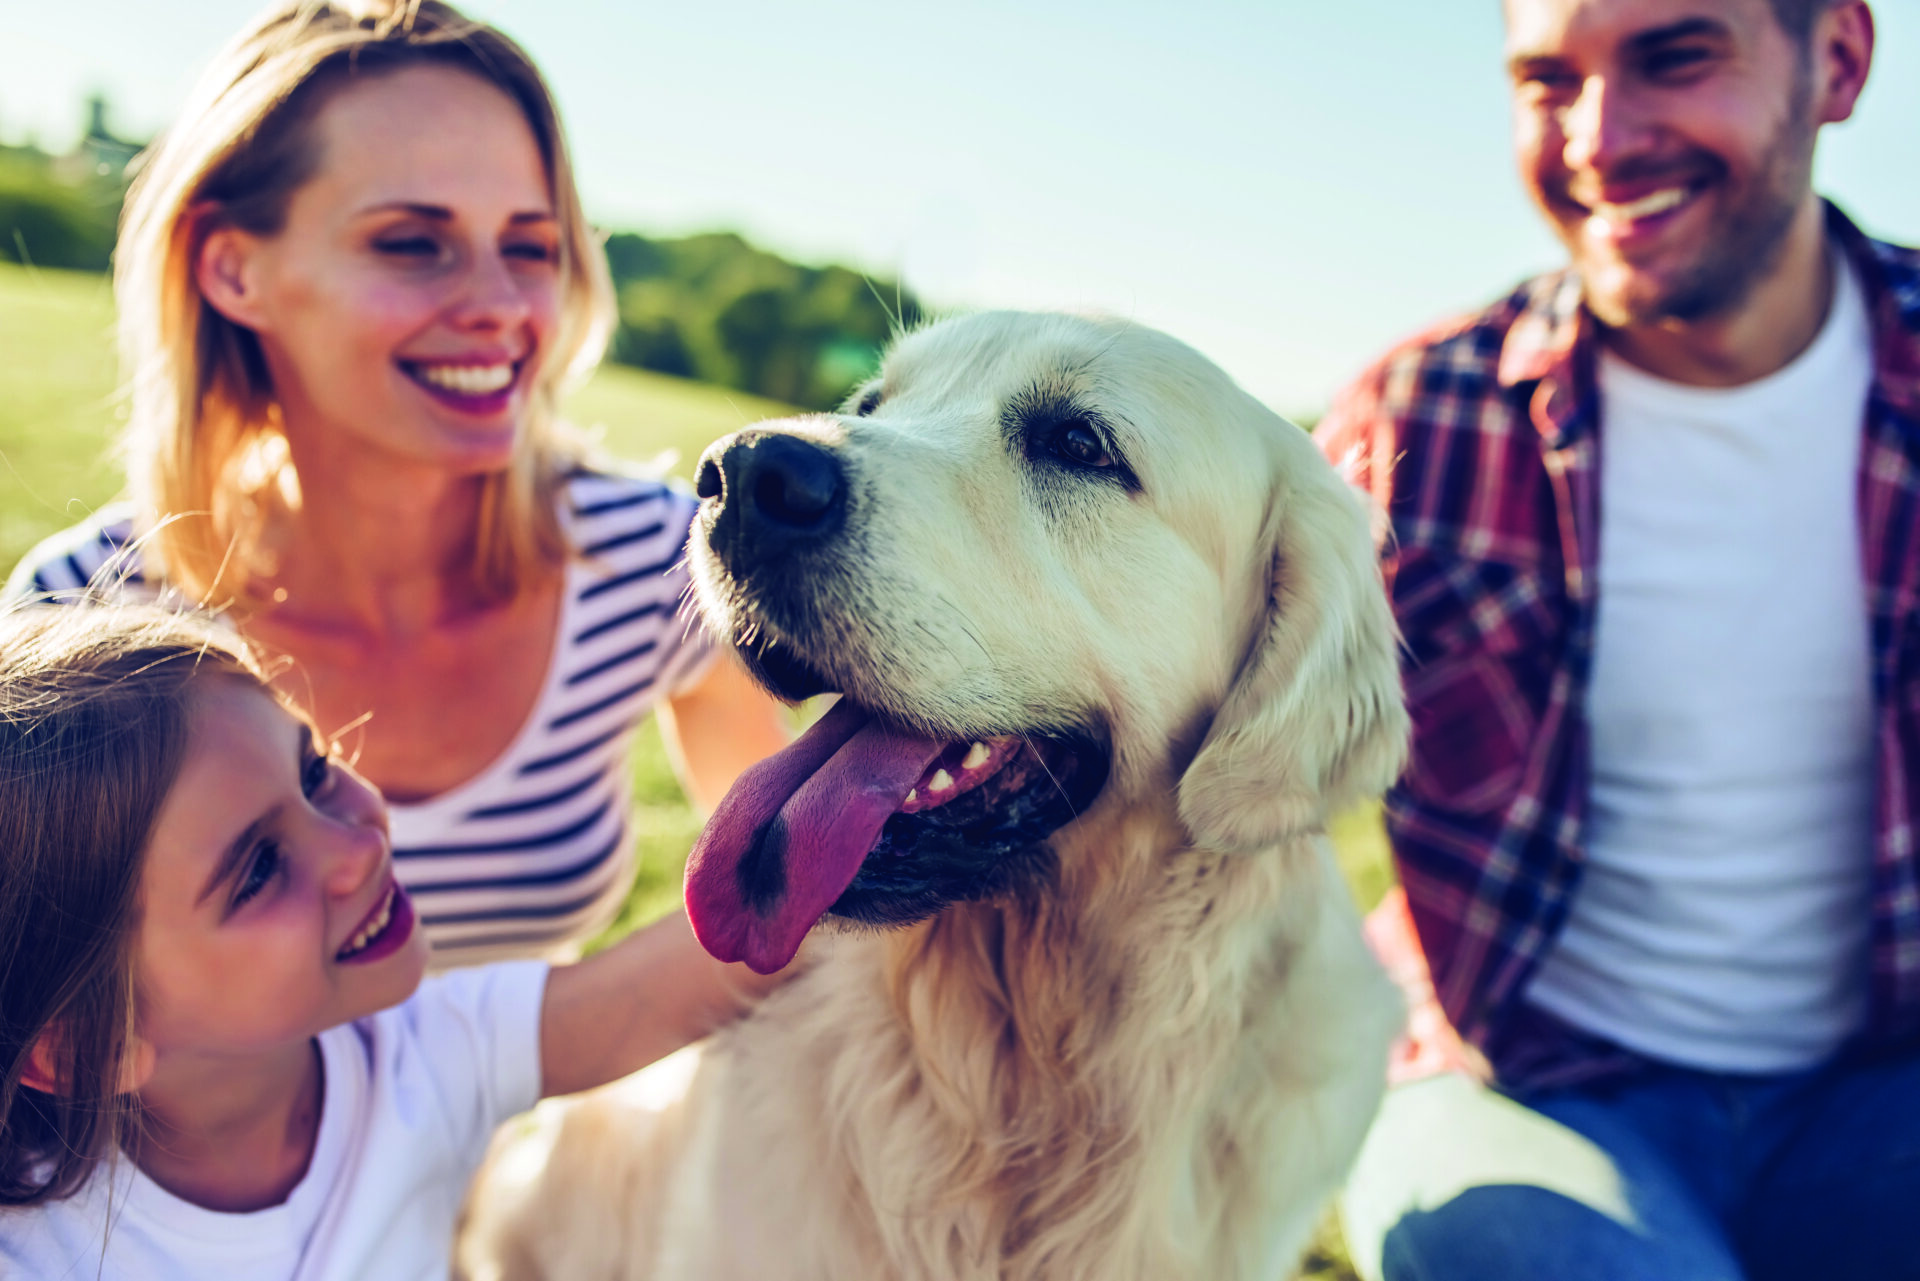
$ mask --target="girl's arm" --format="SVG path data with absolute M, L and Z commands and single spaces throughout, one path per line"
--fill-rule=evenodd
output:
M 677 911 L 578 964 L 554 967 L 548 979 L 540 1020 L 542 1097 L 584 1090 L 616 1080 L 708 1034 L 738 1016 L 798 967 L 761 977 L 740 964 L 722 964 L 698 944 L 683 912 Z
M 656 706 L 665 747 L 690 800 L 701 814 L 711 814 L 739 774 L 747 767 L 785 747 L 793 738 L 788 710 L 753 681 L 737 657 L 724 652 L 697 686 Z
M 541 1018 L 542 1096 L 575 1092 L 618 1079 L 712 1032 L 747 1009 L 795 968 L 767 978 L 713 959 L 697 942 L 683 912 L 676 912 L 579 964 L 555 968 L 549 976 Z M 665 743 L 689 797 L 700 812 L 709 815 L 742 770 L 787 745 L 792 738 L 786 709 L 757 685 L 734 655 L 724 653 L 696 687 L 657 706 Z

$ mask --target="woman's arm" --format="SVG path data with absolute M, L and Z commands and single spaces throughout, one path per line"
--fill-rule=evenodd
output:
M 554 967 L 548 979 L 540 1020 L 542 1097 L 588 1089 L 623 1077 L 708 1034 L 736 1018 L 798 967 L 761 977 L 741 964 L 722 964 L 698 944 L 683 912 L 677 911 L 578 964 Z
M 739 774 L 747 767 L 787 746 L 793 737 L 786 708 L 754 682 L 737 657 L 728 652 L 721 655 L 698 685 L 656 707 L 665 746 L 691 802 L 701 814 L 711 814 Z

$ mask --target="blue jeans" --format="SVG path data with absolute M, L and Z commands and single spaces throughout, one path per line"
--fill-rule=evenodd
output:
M 1515 1101 L 1456 1076 L 1420 1082 L 1391 1091 L 1349 1183 L 1341 1210 L 1356 1267 L 1371 1281 L 1896 1281 L 1920 1277 L 1920 1052 L 1846 1059 L 1806 1072 L 1754 1078 L 1662 1067 L 1623 1083 L 1549 1091 Z

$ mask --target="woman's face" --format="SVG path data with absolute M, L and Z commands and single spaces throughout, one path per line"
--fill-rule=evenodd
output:
M 291 198 L 284 228 L 269 238 L 226 229 L 209 236 L 197 274 L 209 303 L 259 336 L 302 475 L 335 474 L 343 467 L 416 463 L 462 475 L 501 469 L 510 459 L 561 303 L 560 233 L 538 144 L 522 111 L 508 95 L 470 74 L 448 67 L 419 66 L 351 83 L 326 99 L 312 127 L 318 168 Z

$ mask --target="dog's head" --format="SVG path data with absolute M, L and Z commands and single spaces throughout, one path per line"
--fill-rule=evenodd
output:
M 701 459 L 692 557 L 701 612 L 774 691 L 792 699 L 838 690 L 843 700 L 796 745 L 746 774 L 704 832 L 688 868 L 688 910 L 711 951 L 768 970 L 785 963 L 823 912 L 881 923 L 919 919 L 953 900 L 991 895 L 1049 868 L 1049 837 L 1115 798 L 1168 797 L 1196 844 L 1250 850 L 1323 822 L 1328 810 L 1385 787 L 1401 764 L 1406 730 L 1390 616 L 1376 569 L 1365 511 L 1301 432 L 1266 410 L 1198 354 L 1167 336 L 1120 322 L 992 312 L 943 322 L 904 338 L 843 412 L 762 424 L 719 441 Z

